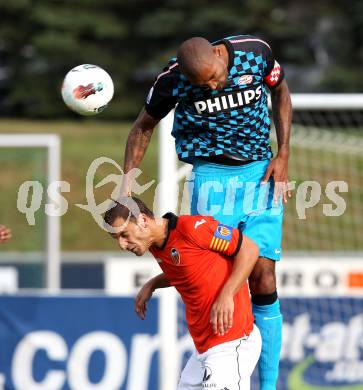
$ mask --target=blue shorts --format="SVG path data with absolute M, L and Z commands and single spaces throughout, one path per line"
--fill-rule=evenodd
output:
M 260 247 L 260 257 L 265 257 L 276 261 L 280 259 L 281 253 L 283 210 L 282 199 L 275 205 L 273 199 L 274 184 L 272 177 L 267 184 L 261 185 L 261 181 L 269 164 L 270 160 L 258 161 L 240 166 L 229 166 L 211 163 L 200 160 L 195 160 L 189 186 L 191 197 L 191 215 L 211 215 L 217 220 L 227 225 L 239 228 Z

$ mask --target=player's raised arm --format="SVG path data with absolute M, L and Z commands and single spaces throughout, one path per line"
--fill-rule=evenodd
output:
M 234 258 L 233 270 L 214 303 L 211 310 L 211 322 L 214 333 L 224 335 L 233 324 L 234 302 L 233 298 L 247 280 L 251 273 L 255 265 L 259 255 L 259 249 L 255 243 L 245 235 L 243 235 L 242 243 Z
M 140 318 L 144 320 L 146 316 L 147 307 L 147 303 L 150 299 L 153 293 L 156 289 L 169 287 L 171 286 L 164 273 L 162 273 L 147 281 L 144 285 L 140 290 L 135 299 L 135 311 Z
M 145 154 L 155 127 L 158 124 L 159 120 L 152 117 L 143 108 L 133 125 L 128 136 L 125 150 L 124 165 L 124 171 L 126 175 L 132 168 L 138 168 Z M 132 177 L 125 175 L 124 178 L 122 188 L 122 195 L 130 195 L 131 191 L 131 183 Z
M 159 74 L 150 90 L 145 102 L 145 106 L 134 123 L 129 134 L 126 146 L 124 162 L 124 172 L 127 173 L 134 168 L 138 168 L 145 154 L 155 127 L 161 119 L 165 117 L 175 106 L 177 102 L 177 97 L 172 93 L 178 80 L 178 75 L 172 70 L 177 67 L 177 63 L 166 68 Z M 130 195 L 131 191 L 131 185 L 132 175 L 125 175 L 122 187 L 122 195 Z

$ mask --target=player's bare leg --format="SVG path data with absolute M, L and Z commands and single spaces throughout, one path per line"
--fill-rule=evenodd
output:
M 274 293 L 276 290 L 275 262 L 275 261 L 266 258 L 260 257 L 259 258 L 249 278 L 249 286 L 251 295 L 265 295 Z
M 268 340 L 268 344 L 263 342 L 261 356 L 258 364 L 261 388 L 261 390 L 275 390 L 278 377 L 278 371 L 281 346 L 282 320 L 282 316 L 280 310 L 280 306 L 276 290 L 275 261 L 265 258 L 260 257 L 249 279 L 249 283 L 250 291 L 252 296 L 253 310 L 256 325 L 259 327 L 263 340 Z

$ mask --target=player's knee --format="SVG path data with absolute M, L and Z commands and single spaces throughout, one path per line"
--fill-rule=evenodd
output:
M 273 269 L 258 269 L 251 274 L 249 280 L 249 285 L 252 296 L 256 294 L 261 295 L 270 294 L 276 291 L 276 280 L 275 273 Z
M 254 305 L 260 306 L 273 305 L 278 299 L 278 295 L 276 289 L 273 293 L 265 294 L 252 294 L 251 299 L 251 300 Z

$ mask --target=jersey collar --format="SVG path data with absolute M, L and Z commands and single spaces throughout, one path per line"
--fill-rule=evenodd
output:
M 224 38 L 221 42 L 226 46 L 228 53 L 229 56 L 228 69 L 230 71 L 234 63 L 234 49 L 232 45 L 229 40 L 225 39 Z
M 174 213 L 169 212 L 165 214 L 162 217 L 168 220 L 167 235 L 163 244 L 161 248 L 159 249 L 163 250 L 165 247 L 168 241 L 170 235 L 170 231 L 176 228 L 177 224 L 178 218 Z
M 223 44 L 226 46 L 228 54 L 228 71 L 230 71 L 233 66 L 234 62 L 234 50 L 233 46 L 228 39 L 222 39 L 218 41 L 212 43 L 213 46 Z

